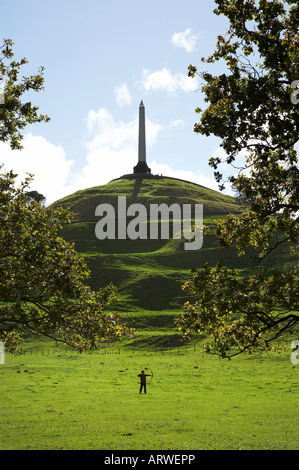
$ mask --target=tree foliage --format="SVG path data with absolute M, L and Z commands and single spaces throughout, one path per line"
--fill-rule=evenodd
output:
M 8 351 L 14 351 L 21 341 L 25 332 L 45 335 L 72 346 L 81 351 L 88 348 L 98 348 L 102 340 L 114 340 L 128 332 L 118 314 L 108 311 L 116 296 L 116 288 L 111 284 L 96 292 L 91 291 L 87 284 L 89 270 L 83 259 L 78 256 L 73 245 L 66 242 L 59 235 L 62 226 L 70 221 L 71 214 L 62 208 L 54 210 L 44 205 L 45 197 L 35 191 L 28 191 L 32 177 L 28 177 L 18 188 L 15 183 L 17 175 L 12 172 L 4 173 L 0 164 L 0 338 Z M 38 107 L 31 104 L 22 102 L 23 94 L 28 90 L 40 91 L 43 87 L 43 67 L 40 68 L 38 74 L 18 80 L 19 68 L 28 61 L 24 58 L 20 62 L 12 61 L 7 65 L 5 60 L 13 58 L 12 40 L 5 40 L 0 52 L 0 76 L 4 83 L 4 97 L 0 104 L 0 141 L 8 142 L 12 149 L 22 149 L 22 135 L 20 131 L 33 122 L 48 122 L 48 116 L 38 115 Z
M 32 203 L 34 201 L 39 202 L 43 205 L 45 204 L 46 200 L 45 196 L 44 196 L 40 193 L 34 190 L 32 191 L 27 191 L 26 193 L 26 197 L 28 201 L 28 203 Z
M 5 39 L 0 49 L 0 86 L 3 98 L 0 105 L 0 141 L 9 142 L 12 149 L 22 149 L 21 141 L 23 137 L 21 131 L 29 124 L 40 122 L 47 122 L 51 119 L 46 115 L 38 114 L 38 106 L 33 106 L 30 101 L 23 103 L 22 98 L 25 92 L 30 90 L 38 92 L 43 89 L 44 79 L 43 75 L 44 67 L 40 67 L 37 74 L 27 77 L 23 76 L 20 81 L 18 77 L 21 66 L 25 65 L 29 61 L 24 57 L 20 61 L 10 60 L 14 55 L 12 48 L 14 43 L 9 39 Z
M 41 202 L 34 201 L 28 202 L 26 189 L 30 181 L 29 177 L 19 188 L 15 187 L 15 175 L 10 172 L 0 176 L 0 320 L 0 339 L 5 343 L 7 350 L 15 350 L 25 331 L 51 337 L 70 345 L 81 351 L 87 348 L 97 348 L 104 339 L 114 340 L 126 332 L 117 314 L 109 312 L 106 308 L 116 299 L 116 289 L 112 284 L 96 292 L 91 291 L 86 283 L 89 271 L 83 259 L 78 256 L 73 245 L 63 240 L 59 235 L 62 225 L 70 221 L 70 213 L 62 209 L 53 209 L 44 207 Z
M 223 61 L 225 65 L 225 73 L 215 76 L 206 71 L 201 72 L 193 65 L 189 65 L 189 77 L 199 74 L 204 83 L 202 88 L 208 107 L 203 111 L 197 107 L 196 112 L 201 115 L 200 122 L 195 124 L 194 131 L 207 136 L 213 134 L 221 138 L 225 157 L 212 157 L 209 162 L 221 189 L 225 187 L 226 182 L 220 169 L 224 163 L 231 165 L 234 171 L 228 179 L 247 206 L 241 215 L 230 215 L 216 224 L 216 233 L 222 245 L 228 247 L 235 242 L 241 256 L 251 246 L 259 252 L 260 262 L 281 243 L 288 243 L 295 248 L 298 240 L 299 182 L 298 157 L 295 145 L 298 141 L 299 129 L 299 38 L 298 34 L 299 18 L 299 2 L 292 0 L 215 0 L 217 7 L 214 11 L 216 15 L 225 15 L 229 20 L 230 25 L 226 36 L 218 36 L 217 46 L 213 55 L 201 61 L 207 64 Z M 236 273 L 219 264 L 214 268 L 205 266 L 202 271 L 194 272 L 192 281 L 184 286 L 188 291 L 200 295 L 200 300 L 194 305 L 187 304 L 178 323 L 185 335 L 192 329 L 208 332 L 214 340 L 214 351 L 224 357 L 246 350 L 251 351 L 253 346 L 269 347 L 269 338 L 278 338 L 285 332 L 291 332 L 298 321 L 298 275 L 295 264 L 289 271 L 284 270 L 274 273 L 262 271 L 246 280 L 238 280 Z M 246 155 L 241 163 L 241 153 Z
M 244 352 L 251 353 L 257 348 L 262 349 L 276 348 L 275 341 L 282 336 L 284 332 L 293 332 L 299 320 L 298 312 L 299 306 L 298 285 L 295 268 L 285 272 L 277 272 L 270 276 L 263 272 L 259 272 L 248 279 L 240 278 L 236 270 L 228 269 L 219 262 L 215 267 L 211 267 L 207 264 L 200 270 L 194 270 L 192 280 L 185 283 L 183 287 L 186 292 L 197 296 L 198 300 L 193 304 L 189 302 L 185 303 L 183 312 L 178 321 L 181 330 L 186 337 L 193 331 L 206 334 L 211 340 L 204 345 L 207 352 L 215 352 L 224 358 L 233 356 Z

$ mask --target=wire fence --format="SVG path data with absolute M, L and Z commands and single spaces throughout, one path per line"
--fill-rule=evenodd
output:
M 196 344 L 181 345 L 181 346 L 164 348 L 155 346 L 155 347 L 150 346 L 142 347 L 131 346 L 119 347 L 102 347 L 95 350 L 86 350 L 81 353 L 75 349 L 65 346 L 40 347 L 19 348 L 13 353 L 15 356 L 26 355 L 39 355 L 43 356 L 58 355 L 81 355 L 79 354 L 88 355 L 125 355 L 132 354 L 130 355 L 139 354 L 159 354 L 163 355 L 169 354 L 184 355 L 196 351 Z

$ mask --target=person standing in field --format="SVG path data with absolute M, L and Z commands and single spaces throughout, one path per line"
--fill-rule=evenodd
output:
M 142 387 L 144 390 L 145 395 L 146 393 L 146 377 L 151 375 L 149 374 L 145 374 L 144 371 L 140 371 L 142 372 L 139 375 L 138 373 L 138 377 L 140 377 L 140 393 L 139 391 L 140 395 L 142 391 Z

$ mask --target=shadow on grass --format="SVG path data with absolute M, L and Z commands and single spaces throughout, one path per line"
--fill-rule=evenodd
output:
M 142 349 L 152 350 L 154 352 L 163 351 L 167 349 L 176 348 L 185 346 L 186 348 L 186 343 L 182 341 L 182 336 L 179 334 L 171 334 L 167 335 L 154 335 L 143 337 L 137 337 L 125 346 L 128 348 L 135 348 L 139 350 Z

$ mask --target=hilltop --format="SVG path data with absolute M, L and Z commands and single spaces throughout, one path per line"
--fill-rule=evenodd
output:
M 240 207 L 236 199 L 230 196 L 224 195 L 216 191 L 197 184 L 174 178 L 154 176 L 150 175 L 146 177 L 132 177 L 132 174 L 118 179 L 113 180 L 107 184 L 78 191 L 53 203 L 52 206 L 61 206 L 70 208 L 75 214 L 74 221 L 87 221 L 96 220 L 95 213 L 95 209 L 98 204 L 103 203 L 117 204 L 117 197 L 120 195 L 126 195 L 128 204 L 137 203 L 143 204 L 147 207 L 152 203 L 160 203 L 165 202 L 168 204 L 177 203 L 204 204 L 204 215 L 226 214 L 230 212 L 238 212 Z

